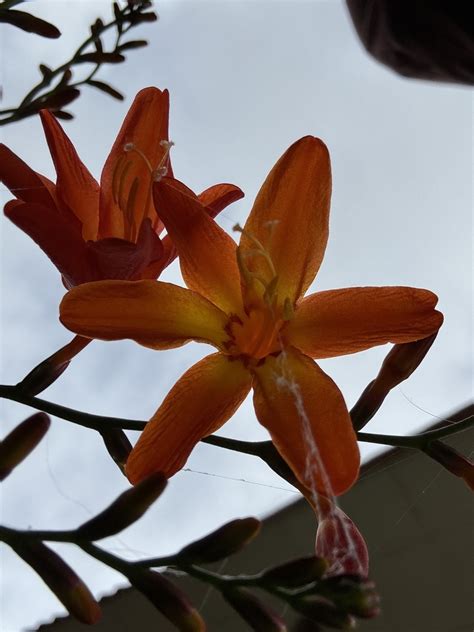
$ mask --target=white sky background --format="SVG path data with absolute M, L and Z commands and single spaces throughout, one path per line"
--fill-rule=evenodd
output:
M 223 180 L 236 183 L 246 192 L 246 199 L 225 209 L 218 221 L 229 232 L 236 221 L 243 224 L 259 187 L 276 160 L 291 143 L 307 133 L 319 136 L 328 144 L 332 158 L 334 184 L 330 240 L 323 266 L 311 290 L 361 285 L 408 285 L 435 290 L 446 319 L 437 341 L 417 373 L 393 393 L 368 428 L 372 432 L 409 433 L 462 405 L 472 396 L 472 347 L 471 92 L 466 88 L 403 80 L 368 57 L 356 39 L 343 4 L 338 1 L 173 2 L 157 3 L 160 21 L 131 30 L 132 39 L 149 38 L 149 48 L 129 52 L 127 63 L 102 69 L 97 78 L 108 81 L 127 94 L 123 103 L 90 89 L 71 107 L 77 119 L 63 125 L 96 178 L 136 91 L 151 84 L 171 92 L 170 134 L 176 144 L 171 153 L 176 177 L 198 191 Z M 163 497 L 142 521 L 108 544 L 126 556 L 165 554 L 237 516 L 264 515 L 298 497 L 259 460 L 199 444 L 186 467 L 212 476 L 185 471 L 175 475 Z M 67 528 L 77 526 L 108 503 L 128 485 L 105 452 L 99 435 L 56 419 L 45 440 L 2 486 L 2 523 L 23 528 Z M 129 342 L 110 343 L 94 342 L 78 357 L 62 378 L 44 394 L 44 398 L 90 412 L 143 419 L 149 418 L 178 377 L 210 348 L 195 344 L 167 352 L 154 352 Z M 57 321 L 57 306 L 64 292 L 58 273 L 35 244 L 8 221 L 2 220 L 2 331 L 3 383 L 15 383 L 35 365 L 72 337 Z M 52 21 L 64 32 L 61 40 L 51 41 L 7 27 L 1 28 L 4 107 L 14 105 L 38 79 L 37 63 L 61 64 L 84 38 L 89 24 L 97 15 L 109 19 L 110 3 L 38 1 L 25 8 Z M 37 577 L 7 547 L 1 547 L 2 594 L 0 629 L 15 632 L 61 612 L 61 606 Z M 374 375 L 388 349 L 378 349 L 321 363 L 339 385 L 350 407 Z M 1 128 L 2 141 L 36 169 L 54 179 L 54 172 L 38 118 Z M 70 547 L 60 546 L 65 556 L 99 596 L 121 582 L 122 577 Z M 266 439 L 249 399 L 221 434 L 251 440 Z M 2 435 L 35 411 L 7 401 L 3 406 Z M 176 264 L 161 279 L 181 282 Z M 2 204 L 11 198 L 8 191 L 1 191 Z M 366 456 L 379 448 L 362 446 Z

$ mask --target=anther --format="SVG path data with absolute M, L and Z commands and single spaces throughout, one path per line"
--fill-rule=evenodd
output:
M 175 144 L 173 141 L 169 140 L 161 140 L 160 142 L 160 146 L 164 148 L 169 152 L 169 151 Z
M 152 178 L 154 182 L 160 182 L 163 177 L 167 175 L 168 171 L 168 169 L 165 165 L 156 169 L 152 172 Z

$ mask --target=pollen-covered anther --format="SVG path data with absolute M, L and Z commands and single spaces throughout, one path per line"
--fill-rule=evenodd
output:
M 170 150 L 175 144 L 173 141 L 164 139 L 159 142 L 160 146 L 164 148 L 169 152 Z
M 163 177 L 167 175 L 168 171 L 168 169 L 166 166 L 162 166 L 152 171 L 152 178 L 154 182 L 160 182 Z

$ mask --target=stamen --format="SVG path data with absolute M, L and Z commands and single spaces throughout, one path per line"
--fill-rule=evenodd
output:
M 126 143 L 123 148 L 125 152 L 134 152 L 138 154 L 140 156 L 147 166 L 151 174 L 153 172 L 153 168 L 150 162 L 142 150 L 141 150 L 132 143 Z
M 273 277 L 277 276 L 272 260 L 269 254 L 259 240 L 250 233 L 244 229 L 238 223 L 233 226 L 233 230 L 240 233 L 245 236 L 249 239 L 255 244 L 257 248 L 251 251 L 264 257 L 268 264 L 270 268 Z
M 152 172 L 152 180 L 155 182 L 160 182 L 163 177 L 167 175 L 168 171 L 168 169 L 165 165 L 156 169 Z

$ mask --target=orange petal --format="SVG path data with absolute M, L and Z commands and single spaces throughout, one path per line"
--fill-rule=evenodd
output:
M 25 202 L 29 202 L 36 203 L 55 208 L 55 204 L 54 195 L 55 185 L 45 177 L 39 174 L 32 169 L 12 151 L 6 145 L 0 144 L 0 179 L 17 198 Z
M 87 245 L 82 238 L 77 219 L 71 214 L 60 213 L 55 207 L 32 203 L 25 203 L 19 200 L 11 200 L 4 208 L 5 215 L 17 226 L 32 238 L 45 253 L 61 273 L 66 284 L 70 287 L 91 279 L 93 275 L 93 267 L 87 252 Z
M 192 450 L 200 439 L 213 433 L 229 419 L 241 404 L 250 390 L 251 377 L 240 361 L 232 360 L 223 354 L 217 353 L 205 358 L 189 369 L 174 386 L 148 424 L 130 455 L 126 467 L 126 472 L 130 481 L 135 484 L 154 472 L 163 472 L 167 477 L 171 476 L 183 467 Z
M 302 296 L 313 280 L 323 258 L 328 237 L 328 224 L 331 188 L 330 160 L 327 148 L 319 139 L 307 136 L 294 143 L 283 155 L 273 168 L 261 188 L 245 226 L 241 241 L 242 251 L 256 248 L 249 235 L 257 238 L 270 255 L 279 278 L 278 293 L 282 303 L 287 297 L 293 302 Z M 272 274 L 264 257 L 256 255 L 244 258 L 250 270 L 270 281 Z
M 324 358 L 353 353 L 386 343 L 407 343 L 427 337 L 437 331 L 443 322 L 443 315 L 434 309 L 438 301 L 437 296 L 428 290 L 405 287 L 359 287 L 319 292 L 306 297 L 298 304 L 294 319 L 290 322 L 286 331 L 287 340 L 306 354 L 315 358 Z
M 226 337 L 224 329 L 227 319 L 226 315 L 201 296 L 191 291 L 172 284 L 148 280 L 142 281 L 102 281 L 84 284 L 71 290 L 63 299 L 60 308 L 60 320 L 67 328 L 83 336 L 105 340 L 132 339 L 145 346 L 155 349 L 166 349 L 180 346 L 191 340 L 203 341 L 219 346 Z
M 355 482 L 358 474 L 360 457 L 355 434 L 342 394 L 334 382 L 312 360 L 295 349 L 289 348 L 276 357 L 267 357 L 263 365 L 255 369 L 254 392 L 254 403 L 257 416 L 261 424 L 267 428 L 277 449 L 304 486 L 329 497 L 342 494 Z
M 99 186 L 79 157 L 73 145 L 54 116 L 48 110 L 41 110 L 40 114 L 45 134 L 57 174 L 56 192 L 59 198 L 76 216 L 82 222 L 82 235 L 85 240 L 95 240 L 97 236 L 98 222 Z
M 210 187 L 197 196 L 202 205 L 205 206 L 208 213 L 211 217 L 215 217 L 218 213 L 232 203 L 244 197 L 243 191 L 238 187 L 234 185 L 225 183 L 221 183 Z
M 113 188 L 114 176 L 119 160 L 128 161 L 128 165 L 121 193 L 124 207 L 128 199 L 133 182 L 137 178 L 139 184 L 133 206 L 137 229 L 145 217 L 150 217 L 153 223 L 157 218 L 153 207 L 151 191 L 152 175 L 143 157 L 134 151 L 125 152 L 124 148 L 126 144 L 131 143 L 148 159 L 152 169 L 156 169 L 164 155 L 165 151 L 160 142 L 168 139 L 169 95 L 168 90 L 162 91 L 156 88 L 150 87 L 142 90 L 137 94 L 117 136 L 103 169 L 101 177 L 100 220 L 99 232 L 101 237 L 124 237 L 124 214 L 114 196 Z M 171 173 L 171 167 L 167 161 L 168 173 Z
M 182 274 L 187 285 L 207 298 L 226 312 L 239 312 L 241 308 L 240 276 L 236 258 L 236 244 L 228 234 L 207 214 L 205 209 L 196 198 L 186 194 L 178 180 L 163 178 L 160 182 L 156 182 L 153 187 L 155 204 L 158 212 L 179 255 Z

